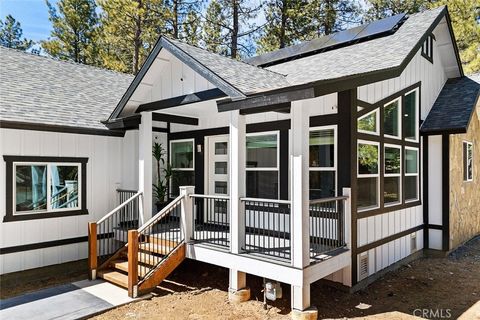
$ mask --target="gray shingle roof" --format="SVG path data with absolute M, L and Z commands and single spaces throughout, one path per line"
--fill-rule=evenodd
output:
M 453 79 L 449 79 L 442 89 L 439 95 L 427 117 L 421 127 L 421 133 L 428 134 L 446 132 L 466 132 L 470 120 L 473 113 L 480 94 L 480 73 L 472 76 Z
M 251 65 L 244 62 L 225 57 L 191 45 L 175 40 L 167 39 L 177 47 L 224 80 L 245 94 L 275 89 L 288 86 L 290 85 L 285 76 L 279 73 Z
M 0 47 L 0 121 L 15 121 L 39 124 L 58 125 L 81 128 L 98 129 L 108 130 L 100 121 L 107 119 L 113 109 L 133 78 L 133 76 L 75 63 L 56 60 L 23 52 L 17 50 Z
M 411 15 L 409 17 L 394 34 L 387 36 L 325 52 L 276 65 L 271 66 L 266 69 L 285 74 L 288 81 L 293 85 L 333 79 L 372 72 L 397 67 L 406 59 L 411 50 L 415 47 L 422 37 L 437 18 L 445 9 L 445 7 L 438 8 Z

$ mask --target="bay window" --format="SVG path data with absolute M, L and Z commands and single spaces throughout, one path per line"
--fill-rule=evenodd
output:
M 170 181 L 170 196 L 174 197 L 179 195 L 179 186 L 191 186 L 195 184 L 194 159 L 194 139 L 188 139 L 186 140 L 178 140 L 170 141 L 170 163 L 172 174 Z
M 309 137 L 309 196 L 311 200 L 328 197 L 332 197 L 336 195 L 336 127 L 324 127 L 311 129 Z
M 76 214 L 86 214 L 86 176 L 86 158 L 63 158 L 41 157 L 3 156 L 6 162 L 7 174 L 6 172 L 7 184 L 6 196 L 7 202 L 7 213 L 4 221 L 11 221 L 27 219 L 34 219 Z
M 255 198 L 278 199 L 279 193 L 279 152 L 278 143 L 279 137 L 278 132 L 256 133 L 248 134 L 246 138 L 246 196 Z
M 359 210 L 378 207 L 379 203 L 378 195 L 379 191 L 379 143 L 361 140 L 359 140 L 357 152 L 358 156 L 357 167 L 358 176 L 357 195 L 357 202 Z

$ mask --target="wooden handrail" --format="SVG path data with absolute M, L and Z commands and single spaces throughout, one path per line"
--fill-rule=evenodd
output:
M 153 223 L 154 223 L 170 212 L 170 209 L 176 205 L 179 201 L 181 201 L 184 196 L 185 195 L 180 195 L 176 198 L 159 212 L 142 225 L 143 226 L 138 229 L 138 233 L 141 233 L 146 229 Z
M 141 193 L 143 192 L 137 192 L 137 193 L 118 206 L 103 217 L 98 221 L 97 220 L 97 224 L 99 224 L 101 223 L 109 217 L 124 207 L 133 200 L 143 194 Z
M 347 200 L 348 198 L 348 196 L 340 196 L 338 197 L 333 197 L 323 198 L 311 200 L 309 202 L 310 205 L 315 204 L 323 203 L 328 202 L 340 200 Z

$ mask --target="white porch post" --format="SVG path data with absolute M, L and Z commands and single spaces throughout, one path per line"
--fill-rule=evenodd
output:
M 194 194 L 195 186 L 180 186 L 180 195 L 184 196 L 182 200 L 181 213 L 181 226 L 182 234 L 187 244 L 192 239 L 193 233 L 193 200 L 189 195 Z
M 291 113 L 292 158 L 291 183 L 292 191 L 291 189 L 292 201 L 291 219 L 292 225 L 291 229 L 292 237 L 292 262 L 294 267 L 299 268 L 303 268 L 309 265 L 309 208 L 308 208 L 309 194 L 309 117 L 303 110 L 303 106 L 301 101 L 297 102 L 292 102 Z
M 245 196 L 245 182 L 246 126 L 245 116 L 241 115 L 238 110 L 230 112 L 229 137 L 229 179 L 230 183 L 229 187 L 230 203 L 229 207 L 230 217 L 230 249 L 232 253 L 240 253 L 245 246 L 245 216 L 240 199 Z M 235 302 L 241 302 L 249 300 L 250 296 L 250 290 L 246 286 L 246 273 L 233 269 L 229 269 L 229 300 Z
M 292 198 L 291 211 L 292 266 L 303 269 L 308 266 L 310 262 L 309 251 L 309 207 L 308 203 L 309 199 L 309 116 L 304 110 L 303 103 L 300 101 L 292 102 L 291 111 L 291 121 L 292 153 L 291 162 L 292 166 L 291 173 L 291 196 Z M 296 313 L 302 314 L 301 318 L 305 318 L 305 312 L 309 314 L 312 312 L 316 316 L 315 310 L 307 310 L 310 306 L 310 283 L 304 282 L 302 286 L 291 286 L 291 304 L 294 317 Z
M 141 122 L 139 126 L 139 132 L 138 136 L 139 140 L 139 182 L 138 187 L 139 191 L 143 192 L 143 221 L 146 221 L 152 217 L 152 145 L 152 112 L 141 112 Z
M 245 137 L 246 133 L 246 129 L 245 116 L 241 115 L 238 110 L 230 112 L 229 137 L 229 179 L 230 183 L 229 187 L 230 203 L 229 207 L 230 217 L 231 253 L 240 253 L 244 246 L 245 216 L 241 205 L 240 198 L 245 196 L 245 165 L 246 141 Z

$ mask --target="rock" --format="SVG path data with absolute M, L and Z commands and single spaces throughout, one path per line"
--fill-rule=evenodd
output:
M 361 304 L 358 304 L 355 308 L 362 310 L 365 310 L 370 308 L 372 306 L 364 303 L 359 303 Z

